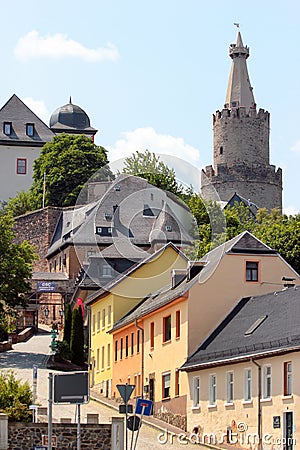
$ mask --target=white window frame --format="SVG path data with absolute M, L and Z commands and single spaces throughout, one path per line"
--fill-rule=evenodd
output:
M 284 395 L 287 396 L 291 396 L 293 393 L 293 370 L 292 361 L 285 361 L 284 364 L 284 377 L 286 377 L 286 386 L 284 386 Z M 285 393 L 285 388 L 287 388 L 286 392 Z
M 111 362 L 111 347 L 110 343 L 108 343 L 107 348 L 107 368 L 110 368 Z
M 100 329 L 100 311 L 98 311 L 97 314 L 97 331 L 101 330 Z
M 232 371 L 227 371 L 226 374 L 226 400 L 227 404 L 233 404 L 234 400 L 234 372 Z
M 103 262 L 102 267 L 102 274 L 103 278 L 111 278 L 112 276 L 112 266 L 106 262 Z
M 163 399 L 172 397 L 171 396 L 171 372 L 170 371 L 162 373 L 162 397 Z M 168 388 L 169 390 L 169 394 L 168 396 L 164 396 L 164 390 Z
M 108 305 L 107 318 L 107 325 L 110 326 L 111 326 L 111 305 Z
M 102 324 L 102 329 L 106 328 L 105 327 L 105 314 L 106 316 L 105 308 L 103 308 L 102 311 L 102 320 L 101 318 Z
M 194 376 L 192 380 L 192 386 L 193 398 L 192 396 L 193 403 L 192 408 L 195 409 L 200 407 L 200 377 L 198 376 Z
M 101 353 L 101 370 L 104 370 L 105 366 L 105 348 L 106 347 L 102 346 Z
M 217 393 L 217 378 L 215 373 L 209 375 L 209 406 L 214 406 L 216 405 Z
M 263 394 L 262 398 L 265 399 L 270 399 L 272 396 L 272 369 L 270 364 L 263 366 L 263 390 L 262 394 Z M 269 394 L 271 395 L 268 395 L 268 391 L 269 389 Z
M 252 369 L 250 368 L 245 368 L 244 371 L 244 401 L 247 402 L 251 402 L 252 400 Z

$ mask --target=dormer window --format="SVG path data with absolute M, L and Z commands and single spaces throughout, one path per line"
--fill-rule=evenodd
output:
M 26 135 L 30 137 L 33 137 L 34 135 L 34 124 L 30 123 L 27 123 L 26 126 Z
M 171 230 L 172 232 L 172 226 L 170 225 L 166 225 L 166 231 L 170 232 Z
M 4 122 L 3 127 L 3 133 L 6 135 L 11 135 L 12 129 L 12 123 L 10 122 Z

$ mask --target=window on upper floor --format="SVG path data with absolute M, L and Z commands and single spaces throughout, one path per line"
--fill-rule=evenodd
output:
M 100 311 L 98 311 L 97 314 L 97 331 L 101 330 L 100 329 Z
M 193 408 L 199 408 L 200 404 L 200 377 L 198 376 L 192 378 L 192 396 Z
M 171 397 L 170 396 L 170 384 L 171 376 L 170 372 L 168 372 L 163 374 L 162 375 L 162 397 L 163 399 Z
M 4 134 L 9 136 L 10 134 L 11 136 L 12 130 L 12 123 L 10 122 L 4 122 L 3 127 L 3 132 Z
M 154 322 L 151 322 L 150 325 L 150 349 L 154 349 Z
M 140 351 L 140 330 L 137 330 L 137 353 L 141 352 Z
M 92 332 L 95 333 L 95 321 L 96 323 L 95 318 L 95 314 L 93 314 L 92 317 Z
M 17 174 L 21 174 L 23 175 L 27 174 L 27 159 L 25 158 L 17 158 L 16 168 L 16 172 Z
M 226 402 L 229 403 L 233 403 L 234 399 L 234 373 L 231 371 L 230 371 L 226 373 Z
M 134 353 L 134 332 L 132 332 L 131 335 L 131 355 L 135 354 Z
M 120 360 L 124 359 L 123 358 L 123 338 L 121 338 L 120 341 Z
M 263 367 L 263 399 L 267 399 L 271 398 L 272 386 L 272 377 L 271 366 L 269 365 L 267 365 Z
M 292 395 L 292 362 L 290 361 L 286 362 L 284 362 L 284 367 L 283 365 L 284 371 L 284 396 L 288 396 Z
M 129 337 L 130 336 L 126 335 L 125 340 L 125 357 L 127 358 L 129 354 Z
M 107 325 L 110 326 L 111 324 L 111 305 L 108 305 L 107 318 Z
M 216 403 L 216 395 L 217 383 L 216 374 L 210 374 L 209 379 L 209 404 L 211 405 L 215 405 Z
M 179 338 L 180 336 L 180 310 L 177 310 L 176 313 L 176 338 Z
M 32 123 L 27 123 L 26 126 L 26 135 L 30 137 L 33 137 L 34 135 L 35 127 L 34 129 L 34 124 Z
M 105 309 L 106 308 L 102 309 L 102 329 L 106 328 L 105 327 Z
M 163 342 L 167 342 L 171 340 L 171 315 L 169 315 L 163 318 Z
M 105 279 L 106 278 L 112 277 L 113 271 L 113 270 L 110 264 L 109 264 L 105 262 L 104 262 L 102 266 L 102 275 Z
M 245 370 L 244 368 L 244 401 L 251 401 L 252 399 L 252 369 L 250 369 L 246 368 Z
M 98 372 L 99 368 L 99 362 L 100 354 L 100 350 L 98 347 L 96 354 L 97 355 L 96 358 L 96 369 Z
M 115 343 L 115 354 L 114 359 L 116 363 L 118 359 L 118 340 L 116 340 Z
M 249 282 L 257 282 L 259 278 L 259 272 L 258 274 L 259 268 L 259 263 L 255 261 L 246 261 L 246 281 Z

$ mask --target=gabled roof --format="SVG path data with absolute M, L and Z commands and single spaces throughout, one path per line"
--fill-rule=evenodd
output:
M 98 299 L 105 295 L 109 292 L 116 286 L 135 272 L 140 268 L 145 265 L 154 260 L 166 250 L 169 248 L 171 248 L 176 252 L 184 259 L 188 261 L 187 257 L 171 242 L 164 246 L 154 253 L 143 259 L 132 266 L 126 271 L 118 276 L 104 287 L 89 296 L 86 301 L 86 304 L 89 305 L 93 303 Z
M 14 94 L 5 104 L 0 110 L 0 142 L 12 145 L 20 145 L 37 146 L 41 147 L 47 142 L 51 141 L 55 135 L 51 129 Z M 12 131 L 10 135 L 5 135 L 3 126 L 4 122 L 11 122 Z M 34 124 L 34 135 L 31 137 L 26 134 L 26 123 Z
M 188 357 L 186 363 L 182 366 L 182 370 L 190 371 L 197 370 L 213 365 L 227 364 L 251 358 L 269 355 L 300 348 L 300 286 L 290 288 L 277 292 L 254 297 L 242 298 L 227 316 L 200 345 L 196 351 Z
M 229 200 L 223 207 L 224 209 L 234 206 L 235 203 L 242 204 L 244 204 L 247 208 L 248 206 L 251 213 L 252 213 L 253 217 L 256 217 L 257 212 L 259 208 L 255 203 L 251 202 L 251 200 L 243 197 L 239 194 L 235 192 L 231 198 Z
M 130 240 L 131 244 L 138 247 L 142 246 L 147 248 L 151 246 L 150 237 L 153 225 L 156 221 L 156 216 L 162 209 L 162 204 L 167 202 L 168 213 L 178 225 L 170 236 L 165 230 L 161 230 L 163 237 L 162 242 L 174 241 L 181 244 L 186 243 L 187 232 L 183 231 L 182 219 L 185 219 L 185 229 L 192 229 L 192 214 L 180 204 L 181 208 L 176 207 L 176 214 L 172 211 L 173 199 L 162 190 L 151 185 L 145 180 L 131 175 L 121 174 L 111 184 L 103 196 L 92 203 L 63 212 L 49 248 L 47 256 L 49 257 L 63 247 L 67 245 L 99 245 L 110 246 L 117 240 L 126 238 Z M 111 229 L 111 234 L 103 235 L 96 234 L 96 227 Z M 156 213 L 152 216 L 144 214 L 146 204 Z M 181 217 L 177 218 L 178 213 Z
M 114 325 L 110 332 L 114 332 L 123 327 L 130 324 L 136 320 L 143 318 L 149 314 L 158 310 L 164 306 L 181 297 L 185 297 L 187 293 L 191 288 L 197 281 L 197 275 L 188 281 L 186 275 L 174 289 L 170 283 L 156 292 L 147 296 L 138 304 L 133 308 L 124 316 L 117 322 Z

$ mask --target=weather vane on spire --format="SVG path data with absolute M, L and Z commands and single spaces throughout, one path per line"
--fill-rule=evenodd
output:
M 234 25 L 238 28 L 240 28 L 240 23 L 234 23 Z

